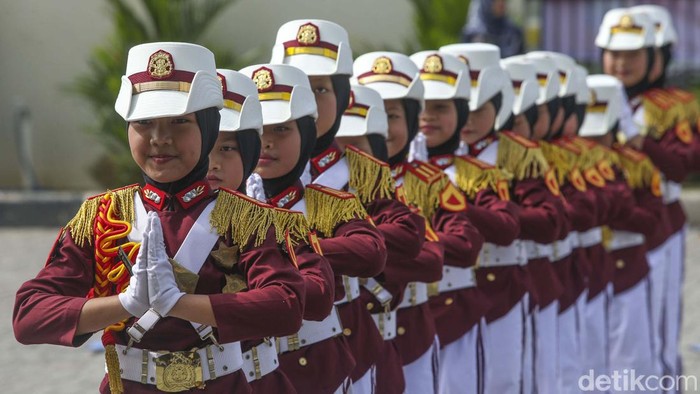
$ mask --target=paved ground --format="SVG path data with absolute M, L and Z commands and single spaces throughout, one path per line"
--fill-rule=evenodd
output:
M 29 228 L 20 229 L 0 228 L 0 245 L 3 245 L 3 251 L 0 255 L 0 265 L 5 271 L 0 277 L 0 375 L 3 379 L 1 393 L 40 393 L 67 394 L 95 392 L 104 373 L 103 354 L 91 350 L 99 337 L 95 336 L 90 342 L 78 349 L 44 345 L 23 346 L 15 341 L 11 326 L 11 315 L 16 290 L 22 282 L 34 276 L 44 263 L 49 250 L 56 236 L 56 231 L 43 229 Z M 692 228 L 688 236 L 687 274 L 685 289 L 685 318 L 683 330 L 682 345 L 686 375 L 694 375 L 700 380 L 700 319 L 700 269 L 700 228 Z

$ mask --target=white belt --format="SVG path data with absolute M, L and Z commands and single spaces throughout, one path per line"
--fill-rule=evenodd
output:
M 602 242 L 602 231 L 601 227 L 595 227 L 583 232 L 579 232 L 579 237 L 580 247 L 587 248 Z
M 393 298 L 392 294 L 388 291 L 377 281 L 373 278 L 365 278 L 360 280 L 361 285 L 373 294 L 373 295 L 381 305 L 387 307 L 391 302 Z
M 527 252 L 528 259 L 532 260 L 533 259 L 541 258 L 545 257 L 551 260 L 553 255 L 553 250 L 551 244 L 540 244 L 533 241 L 525 241 L 525 244 Z
M 608 249 L 612 251 L 626 248 L 640 245 L 644 243 L 645 239 L 643 235 L 638 233 L 634 233 L 625 231 L 618 231 L 616 230 L 612 232 L 612 238 Z
M 396 336 L 397 326 L 397 322 L 396 311 L 383 312 L 374 314 L 371 315 L 378 329 L 380 334 L 385 341 L 394 339 Z
M 333 307 L 329 316 L 321 321 L 313 321 L 303 320 L 300 330 L 295 334 L 284 337 L 277 338 L 278 350 L 280 354 L 285 352 L 298 350 L 300 348 L 314 344 L 338 335 L 342 332 L 342 327 L 336 307 Z
M 682 188 L 681 184 L 671 181 L 667 181 L 664 183 L 663 198 L 663 203 L 667 205 L 676 202 L 680 199 Z
M 565 239 L 556 241 L 551 244 L 552 248 L 552 261 L 558 261 L 563 259 L 567 257 L 571 254 L 573 248 L 572 244 L 572 240 L 575 239 L 578 241 L 578 233 L 570 232 Z
M 275 342 L 275 338 L 268 338 L 260 344 L 251 348 L 242 355 L 243 359 L 243 364 L 242 368 L 245 374 L 247 381 L 250 382 L 257 380 L 266 375 L 274 371 L 279 365 L 279 364 Z
M 342 299 L 335 302 L 335 305 L 341 305 L 352 301 L 359 297 L 360 293 L 360 289 L 359 280 L 357 277 L 351 277 L 343 275 L 342 277 L 343 285 L 345 292 L 345 297 Z
M 140 349 L 117 344 L 116 348 L 120 366 L 121 378 L 145 384 L 157 385 L 156 372 L 156 362 L 160 357 L 162 362 L 169 355 L 187 353 L 191 352 L 152 351 L 145 349 Z M 201 363 L 202 381 L 212 380 L 222 376 L 230 374 L 241 369 L 243 365 L 243 358 L 241 352 L 240 342 L 232 342 L 219 345 L 209 345 L 196 351 Z M 164 375 L 168 377 L 168 368 L 167 364 L 164 368 Z
M 483 267 L 512 266 L 517 265 L 523 265 L 527 263 L 527 256 L 525 248 L 521 240 L 516 240 L 508 246 L 499 246 L 492 243 L 484 243 L 479 255 L 479 265 Z
M 444 265 L 443 268 L 443 276 L 438 285 L 438 290 L 440 293 L 462 289 L 471 288 L 476 286 L 476 282 L 473 267 L 466 268 Z
M 399 304 L 398 309 L 406 308 L 416 306 L 427 302 L 429 298 L 428 293 L 428 284 L 421 282 L 410 282 L 405 289 L 403 298 L 401 303 Z

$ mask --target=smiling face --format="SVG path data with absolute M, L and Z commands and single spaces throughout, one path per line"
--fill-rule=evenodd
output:
M 128 139 L 132 156 L 145 175 L 157 182 L 162 183 L 174 182 L 183 178 L 192 171 L 199 160 L 202 147 L 201 132 L 194 113 L 179 116 L 151 119 L 130 122 L 128 128 Z
M 605 74 L 611 75 L 619 79 L 625 87 L 633 87 L 642 81 L 646 76 L 648 61 L 648 56 L 646 48 L 636 49 L 638 50 L 624 51 L 603 50 L 603 70 Z
M 384 102 L 388 120 L 388 137 L 386 141 L 387 145 L 388 155 L 391 158 L 400 152 L 408 143 L 408 128 L 405 110 L 402 101 L 397 99 L 395 100 L 385 100 Z
M 425 100 L 425 108 L 420 115 L 419 122 L 420 131 L 425 135 L 427 147 L 431 148 L 438 147 L 450 139 L 454 135 L 457 124 L 457 110 L 454 101 L 449 98 L 444 100 Z
M 496 117 L 496 109 L 492 102 L 489 101 L 476 110 L 470 112 L 467 122 L 460 132 L 460 140 L 467 144 L 471 144 L 480 140 L 489 134 L 492 129 L 493 129 Z
M 284 123 L 264 126 L 263 130 L 261 154 L 255 171 L 264 179 L 274 179 L 288 174 L 296 165 L 299 160 L 301 153 L 301 135 L 295 119 Z
M 207 175 L 207 179 L 212 189 L 216 189 L 223 187 L 235 190 L 239 188 L 243 179 L 243 164 L 238 145 L 235 133 L 227 132 L 220 132 L 213 149 L 209 156 L 209 169 Z
M 314 93 L 318 110 L 318 118 L 316 122 L 317 137 L 320 137 L 326 134 L 331 128 L 336 120 L 337 112 L 337 101 L 331 77 L 329 76 L 310 76 L 309 80 L 311 88 Z

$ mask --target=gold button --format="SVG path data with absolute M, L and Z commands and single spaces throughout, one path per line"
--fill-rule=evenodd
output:
M 486 277 L 487 280 L 492 282 L 492 280 L 493 282 L 496 278 L 495 274 L 491 273 L 488 273 Z
M 307 359 L 304 357 L 300 357 L 298 361 L 301 366 L 306 366 L 307 364 Z
M 374 304 L 372 302 L 368 302 L 366 306 L 367 310 L 372 310 L 374 308 Z
M 450 305 L 454 302 L 453 298 L 447 298 L 445 301 L 445 305 Z
M 619 269 L 623 269 L 625 266 L 625 262 L 621 259 L 620 259 L 616 261 L 616 267 Z
M 406 330 L 404 327 L 398 327 L 397 331 L 398 335 L 404 335 Z
M 348 336 L 349 336 L 353 333 L 352 332 L 350 328 L 344 328 L 343 331 L 343 335 Z

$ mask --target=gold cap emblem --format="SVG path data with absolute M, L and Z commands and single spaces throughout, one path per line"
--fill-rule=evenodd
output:
M 374 62 L 372 67 L 372 71 L 377 74 L 388 74 L 392 71 L 393 67 L 391 60 L 387 57 L 378 57 Z
M 431 55 L 426 58 L 423 66 L 423 70 L 428 73 L 440 73 L 443 69 L 443 65 L 442 58 L 438 55 Z
M 634 23 L 633 19 L 630 15 L 626 14 L 620 18 L 620 20 L 619 25 L 623 28 L 629 28 L 633 27 Z
M 163 50 L 158 50 L 149 57 L 149 59 L 147 71 L 151 78 L 156 79 L 165 79 L 171 76 L 174 70 L 174 63 L 171 54 Z
M 318 27 L 311 23 L 307 23 L 299 27 L 297 35 L 297 41 L 301 44 L 305 45 L 309 45 L 316 44 L 319 40 L 320 36 Z
M 265 67 L 262 67 L 254 72 L 252 78 L 256 85 L 259 92 L 265 91 L 271 89 L 274 85 L 274 77 L 272 72 L 273 71 Z

